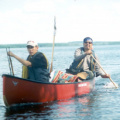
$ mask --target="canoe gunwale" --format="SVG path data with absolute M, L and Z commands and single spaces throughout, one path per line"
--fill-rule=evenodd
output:
M 58 84 L 56 85 L 61 84 L 76 84 L 80 83 L 87 82 L 94 80 L 95 78 L 89 80 L 85 80 L 81 82 L 76 82 L 62 83 L 57 83 L 45 82 L 41 82 L 29 79 L 26 79 L 19 77 L 7 74 L 2 74 L 2 77 L 5 77 L 3 76 L 10 78 L 16 78 L 22 80 L 36 83 L 43 84 Z

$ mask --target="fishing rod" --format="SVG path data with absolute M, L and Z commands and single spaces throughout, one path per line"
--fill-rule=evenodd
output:
M 7 54 L 8 62 L 10 71 L 10 75 L 11 73 L 14 77 L 14 72 L 12 63 L 11 56 Z M 10 47 L 8 51 L 6 47 L 6 51 L 7 53 L 10 52 Z
M 10 76 L 12 72 L 11 68 L 10 61 L 8 54 L 7 55 L 8 63 L 10 72 Z M 6 47 L 6 49 L 6 54 L 8 51 Z

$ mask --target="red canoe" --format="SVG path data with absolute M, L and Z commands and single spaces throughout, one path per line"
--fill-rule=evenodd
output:
M 2 74 L 3 80 L 3 94 L 4 102 L 6 106 L 10 106 L 14 104 L 27 103 L 41 103 L 53 101 L 58 100 L 69 99 L 76 96 L 79 96 L 90 93 L 93 89 L 95 84 L 95 79 L 85 81 L 80 83 L 81 82 L 67 83 L 48 83 L 36 82 L 32 80 L 25 79 L 13 76 L 4 74 L 3 76 Z

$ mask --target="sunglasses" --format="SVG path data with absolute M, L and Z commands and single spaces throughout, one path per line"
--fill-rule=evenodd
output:
M 33 46 L 27 46 L 28 49 L 33 49 L 35 47 Z
M 84 42 L 84 43 L 88 44 L 86 43 L 91 44 L 92 44 L 92 42 Z

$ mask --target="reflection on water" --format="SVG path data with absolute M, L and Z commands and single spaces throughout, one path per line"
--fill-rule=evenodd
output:
M 48 103 L 40 104 L 25 104 L 13 106 L 7 109 L 6 110 L 4 117 L 6 117 L 12 119 L 16 118 L 27 119 L 29 118 L 30 119 L 44 118 L 48 119 L 59 118 L 63 118 L 67 119 L 71 117 L 75 117 L 76 118 L 84 116 L 84 117 L 89 115 L 93 112 L 90 111 L 92 110 L 91 107 L 93 105 L 91 105 L 94 101 L 94 97 L 91 96 L 93 95 L 87 95 L 85 96 L 73 98 L 69 100 L 56 101 Z
M 49 112 L 47 112 L 51 109 L 50 108 L 47 104 L 26 104 L 22 105 L 19 105 L 13 106 L 9 108 L 7 108 L 5 113 L 5 117 L 13 119 L 14 118 L 18 118 L 16 119 L 20 118 L 22 119 L 31 118 L 36 118 L 40 117 L 49 116 Z

